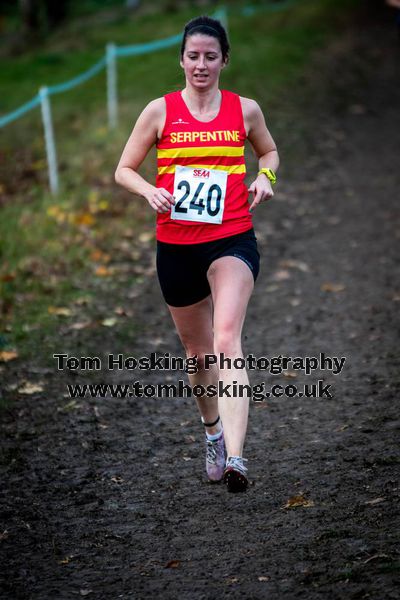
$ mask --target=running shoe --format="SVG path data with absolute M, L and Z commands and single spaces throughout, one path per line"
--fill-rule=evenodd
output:
M 219 481 L 223 478 L 225 466 L 225 447 L 224 434 L 222 430 L 221 437 L 214 441 L 208 440 L 206 437 L 206 470 L 209 480 L 215 482 Z
M 247 461 L 248 459 L 236 456 L 228 457 L 225 468 L 223 476 L 224 482 L 227 486 L 229 492 L 239 492 L 246 491 L 248 484 L 248 480 L 246 474 L 248 469 L 244 466 L 243 461 Z

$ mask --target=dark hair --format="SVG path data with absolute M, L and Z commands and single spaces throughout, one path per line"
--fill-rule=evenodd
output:
M 185 25 L 181 47 L 181 59 L 183 56 L 186 44 L 187 37 L 196 34 L 202 34 L 214 37 L 219 41 L 224 62 L 228 59 L 230 47 L 226 31 L 220 21 L 204 15 L 193 19 Z

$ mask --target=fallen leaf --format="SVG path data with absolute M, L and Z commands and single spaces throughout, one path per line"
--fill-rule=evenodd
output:
M 140 275 L 147 274 L 147 268 L 142 265 L 138 265 L 140 264 L 133 266 L 133 272 Z
M 285 370 L 287 371 L 282 371 L 283 376 L 287 378 L 295 378 L 297 377 L 297 373 L 293 371 L 289 371 Z
M 367 504 L 372 505 L 380 503 L 385 501 L 387 499 L 384 497 L 378 497 L 376 498 L 365 502 L 365 504 Z
M 111 482 L 112 481 L 115 483 L 120 484 L 124 482 L 124 479 L 118 476 L 115 476 L 111 478 Z
M 301 304 L 301 300 L 298 298 L 293 298 L 289 300 L 291 306 L 295 307 L 300 305 Z
M 58 214 L 63 212 L 61 208 L 57 205 L 52 205 L 47 208 L 46 213 L 49 216 L 57 216 Z
M 137 261 L 141 259 L 142 255 L 141 251 L 139 250 L 132 250 L 132 252 L 130 252 L 130 256 L 133 261 Z
M 98 204 L 98 206 L 99 210 L 104 211 L 106 211 L 109 207 L 109 202 L 106 200 L 101 200 Z
M 180 565 L 181 560 L 170 560 L 165 566 L 165 568 L 178 568 Z
M 345 287 L 343 284 L 337 284 L 329 282 L 327 282 L 321 285 L 321 291 L 336 292 L 344 291 Z
M 64 307 L 59 307 L 49 306 L 48 309 L 49 314 L 54 314 L 58 316 L 61 316 L 66 317 L 71 316 L 72 312 L 70 308 Z
M 226 581 L 226 583 L 235 583 L 239 581 L 240 580 L 236 577 L 231 577 L 233 578 L 228 578 Z
M 165 343 L 165 340 L 163 338 L 159 337 L 155 338 L 154 337 L 151 341 L 151 344 L 155 346 L 159 346 Z
M 135 235 L 135 233 L 133 229 L 132 228 L 128 228 L 126 229 L 125 229 L 122 235 L 126 238 L 133 238 Z
M 86 321 L 82 322 L 77 322 L 70 325 L 69 329 L 74 330 L 81 330 L 87 328 L 91 326 L 91 322 L 89 321 Z
M 275 272 L 273 276 L 273 279 L 277 281 L 281 281 L 286 280 L 290 278 L 290 274 L 288 270 L 286 270 L 282 269 Z
M 88 296 L 82 296 L 84 297 L 77 298 L 74 302 L 74 304 L 79 305 L 86 305 L 90 303 L 91 302 L 91 298 Z
M 9 391 L 13 391 L 17 389 L 20 384 L 18 383 L 12 383 L 10 384 L 5 388 Z
M 41 392 L 44 390 L 43 386 L 39 383 L 25 382 L 25 383 L 22 387 L 18 389 L 18 393 L 30 395 L 36 393 Z
M 346 430 L 349 426 L 348 424 L 345 424 L 340 427 L 335 430 L 337 431 L 342 431 Z
M 17 275 L 13 272 L 11 273 L 6 273 L 0 276 L 0 281 L 5 282 L 9 282 L 14 280 L 16 276 Z
M 288 260 L 283 260 L 279 263 L 281 267 L 286 268 L 296 268 L 304 272 L 309 272 L 310 269 L 306 263 L 302 261 L 291 259 L 286 259 Z
M 117 244 L 113 245 L 115 250 L 119 250 L 126 253 L 130 253 L 132 249 L 132 243 L 127 240 L 120 240 Z
M 152 232 L 142 232 L 138 237 L 138 241 L 141 243 L 146 243 L 151 241 L 154 237 L 154 233 Z
M 18 358 L 18 352 L 13 350 L 9 350 L 11 351 L 0 351 L 0 362 L 7 362 L 15 359 Z
M 73 221 L 76 225 L 81 225 L 89 227 L 93 225 L 95 221 L 95 220 L 92 214 L 88 213 L 83 213 L 74 216 Z
M 142 293 L 140 289 L 137 286 L 136 289 L 133 289 L 127 293 L 127 298 L 130 299 L 134 299 L 138 298 L 141 294 Z
M 76 400 L 71 400 L 71 401 L 58 409 L 60 411 L 66 412 L 74 410 L 77 408 L 80 408 Z M 69 397 L 69 395 L 65 396 L 68 397 Z
M 372 560 L 374 560 L 378 558 L 392 558 L 388 555 L 383 553 L 379 554 L 377 554 L 370 557 L 364 561 L 362 562 L 365 564 Z
M 107 318 L 102 321 L 101 324 L 104 326 L 109 327 L 113 327 L 117 323 L 117 319 L 113 317 L 109 318 Z
M 302 493 L 297 494 L 299 495 L 292 496 L 282 508 L 287 509 L 285 508 L 304 507 L 309 507 L 314 506 L 314 502 L 311 500 L 307 500 Z
M 95 271 L 95 275 L 102 277 L 107 277 L 113 275 L 114 272 L 113 269 L 100 265 Z
M 106 253 L 99 249 L 96 249 L 91 252 L 90 257 L 94 262 L 100 262 L 107 263 L 110 261 L 111 257 L 110 255 Z

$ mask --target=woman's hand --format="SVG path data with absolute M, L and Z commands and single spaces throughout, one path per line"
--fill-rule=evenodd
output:
M 250 213 L 261 202 L 267 201 L 269 199 L 274 196 L 271 183 L 267 177 L 263 174 L 260 174 L 248 189 L 249 192 L 254 194 L 254 199 L 250 207 Z
M 146 199 L 150 205 L 156 212 L 161 213 L 165 213 L 170 212 L 171 206 L 175 204 L 175 198 L 164 188 L 156 188 L 155 186 L 151 186 L 150 190 L 144 195 Z

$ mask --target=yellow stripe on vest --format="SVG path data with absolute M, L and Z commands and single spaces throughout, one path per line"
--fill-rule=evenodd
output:
M 230 174 L 239 174 L 246 173 L 246 168 L 245 164 L 239 165 L 219 165 L 192 164 L 183 166 L 187 167 L 211 170 L 219 170 L 226 171 Z M 158 175 L 161 175 L 169 173 L 171 174 L 175 173 L 175 165 L 169 165 L 171 166 L 159 167 L 158 170 Z
M 157 149 L 157 158 L 171 158 L 201 156 L 244 156 L 244 146 L 237 147 L 231 146 L 212 146 L 210 147 L 186 147 L 163 149 Z

